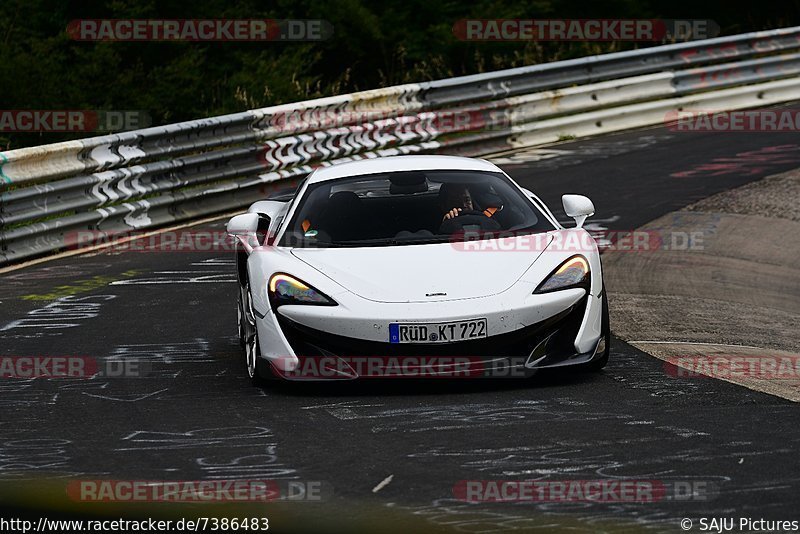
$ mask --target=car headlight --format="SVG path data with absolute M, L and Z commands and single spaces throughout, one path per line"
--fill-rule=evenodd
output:
M 589 273 L 590 271 L 588 262 L 583 256 L 573 256 L 559 266 L 533 293 L 544 293 L 552 291 L 578 287 L 589 289 Z
M 277 273 L 270 278 L 268 286 L 268 297 L 274 308 L 286 304 L 315 305 L 323 305 L 334 306 L 337 304 L 333 300 L 321 292 L 298 279 L 290 275 L 282 273 Z

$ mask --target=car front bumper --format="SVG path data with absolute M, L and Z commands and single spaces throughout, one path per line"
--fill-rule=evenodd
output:
M 543 294 L 518 295 L 513 304 L 509 295 L 428 303 L 376 303 L 351 295 L 337 297 L 338 306 L 282 306 L 257 320 L 262 356 L 268 360 L 279 375 L 289 379 L 318 380 L 372 376 L 499 376 L 510 371 L 512 376 L 528 376 L 538 369 L 586 363 L 595 356 L 601 337 L 602 299 L 579 288 Z M 436 323 L 467 320 L 486 317 L 488 330 L 487 338 L 456 342 L 403 344 L 389 343 L 389 323 Z M 389 371 L 399 364 L 404 372 L 392 375 Z

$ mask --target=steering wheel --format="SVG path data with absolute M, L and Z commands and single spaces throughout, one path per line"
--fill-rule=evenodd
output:
M 457 217 L 444 220 L 440 226 L 438 234 L 451 234 L 462 230 L 468 226 L 479 226 L 480 230 L 500 230 L 501 226 L 498 222 L 485 215 L 482 211 L 476 210 L 462 210 Z

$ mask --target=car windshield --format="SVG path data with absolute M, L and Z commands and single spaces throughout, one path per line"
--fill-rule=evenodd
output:
M 501 234 L 533 233 L 554 230 L 552 223 L 501 173 L 453 170 L 407 171 L 365 175 L 321 182 L 309 186 L 299 203 L 281 241 L 281 245 L 300 247 L 374 246 L 438 243 L 455 240 L 495 237 Z

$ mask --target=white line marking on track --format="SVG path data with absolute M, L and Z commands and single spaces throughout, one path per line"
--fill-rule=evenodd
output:
M 387 477 L 379 483 L 372 489 L 372 493 L 376 493 L 388 485 L 392 480 L 394 475 L 392 474 Z

